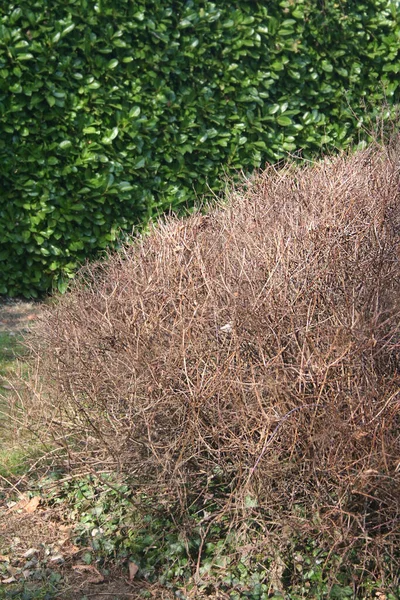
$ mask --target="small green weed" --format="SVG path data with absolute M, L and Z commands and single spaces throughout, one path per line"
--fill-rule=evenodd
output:
M 61 580 L 61 576 L 59 573 L 53 572 L 45 579 L 47 580 L 36 585 L 28 584 L 18 584 L 0 588 L 0 600 L 55 600 L 55 598 L 60 598 L 59 592 L 60 592 L 58 585 Z

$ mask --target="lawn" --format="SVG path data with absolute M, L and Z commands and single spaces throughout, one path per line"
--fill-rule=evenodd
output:
M 17 389 L 12 380 L 16 373 L 21 367 L 18 361 L 18 357 L 22 356 L 24 350 L 22 344 L 22 337 L 20 333 L 5 331 L 0 332 L 0 437 L 1 441 L 0 452 L 0 477 L 8 478 L 11 475 L 22 474 L 24 467 L 24 460 L 27 454 L 26 446 L 18 433 L 17 418 L 15 409 Z

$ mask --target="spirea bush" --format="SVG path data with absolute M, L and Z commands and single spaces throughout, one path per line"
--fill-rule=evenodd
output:
M 71 290 L 46 313 L 30 346 L 35 364 L 34 394 L 28 393 L 40 434 L 49 433 L 54 443 L 68 449 L 69 466 L 99 469 L 99 465 L 130 474 L 139 491 L 168 507 L 180 500 L 182 507 L 212 504 L 217 513 L 242 518 L 250 515 L 266 529 L 265 542 L 287 539 L 287 530 L 324 539 L 339 554 L 361 546 L 363 556 L 381 556 L 399 543 L 400 456 L 399 351 L 400 268 L 399 139 L 387 146 L 376 146 L 304 166 L 269 167 L 229 193 L 226 203 L 206 216 L 197 213 L 184 220 L 170 219 L 154 228 L 150 235 L 80 272 Z
M 57 284 L 62 291 L 79 263 L 112 245 L 119 231 L 131 232 L 133 226 L 162 211 L 191 207 L 197 198 L 221 190 L 222 173 L 253 169 L 300 149 L 306 157 L 328 147 L 346 147 L 362 120 L 368 121 L 373 108 L 368 112 L 364 102 L 381 107 L 384 97 L 390 106 L 397 99 L 400 30 L 398 4 L 390 0 L 337 1 L 287 0 L 269 3 L 243 0 L 236 2 L 141 0 L 99 0 L 96 4 L 85 0 L 23 0 L 4 5 L 0 19 L 0 288 L 1 294 L 35 296 Z

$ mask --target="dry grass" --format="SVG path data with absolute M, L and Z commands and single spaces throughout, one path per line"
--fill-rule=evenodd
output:
M 386 146 L 375 145 L 359 152 L 300 167 L 289 164 L 280 169 L 268 168 L 232 191 L 227 203 L 205 216 L 198 213 L 183 221 L 172 218 L 156 226 L 149 236 L 81 272 L 71 292 L 61 299 L 43 318 L 31 350 L 36 357 L 35 412 L 41 428 L 67 449 L 71 464 L 107 464 L 133 474 L 141 488 L 158 497 L 179 497 L 183 507 L 194 501 L 206 503 L 212 492 L 224 512 L 231 511 L 238 519 L 250 512 L 273 535 L 290 529 L 324 537 L 336 551 L 362 543 L 367 557 L 397 548 L 400 535 L 400 411 L 399 378 L 400 238 L 399 139 Z M 218 480 L 224 492 L 209 491 Z

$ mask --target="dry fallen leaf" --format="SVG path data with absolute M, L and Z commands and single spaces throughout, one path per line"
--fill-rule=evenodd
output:
M 0 562 L 10 562 L 10 557 L 5 555 L 1 555 L 0 553 Z
M 70 544 L 66 550 L 64 551 L 69 555 L 71 555 L 80 553 L 82 550 L 83 549 L 73 544 Z
M 18 510 L 23 510 L 28 513 L 33 513 L 37 508 L 41 500 L 39 496 L 35 496 L 30 499 L 26 496 L 22 495 L 17 503 L 12 506 L 8 511 L 11 512 Z
M 23 557 L 28 559 L 29 558 L 30 558 L 39 552 L 38 549 L 34 548 L 30 548 L 25 552 L 23 553 Z
M 30 578 L 30 577 L 34 572 L 33 570 L 25 569 L 27 570 L 23 570 L 22 573 L 23 577 L 26 579 Z
M 83 564 L 79 565 L 74 565 L 72 568 L 82 574 L 89 573 L 93 574 L 87 578 L 86 582 L 89 583 L 96 584 L 104 582 L 104 576 L 92 565 L 86 565 Z
M 38 496 L 34 496 L 29 500 L 28 504 L 24 507 L 24 511 L 28 513 L 32 513 L 36 510 L 39 505 L 41 501 L 40 497 Z
M 12 583 L 16 581 L 16 580 L 13 576 L 6 579 L 3 579 L 2 582 L 4 584 L 8 584 Z
M 16 503 L 11 503 L 11 505 L 9 505 L 9 511 L 7 512 L 11 512 L 22 509 L 28 504 L 29 500 L 28 496 L 22 495 L 21 495 Z
M 65 561 L 64 557 L 60 554 L 57 554 L 52 556 L 48 559 L 50 563 L 56 564 L 61 564 L 65 562 Z
M 135 577 L 139 569 L 139 567 L 133 562 L 129 562 L 129 580 L 132 581 Z
M 70 542 L 70 537 L 65 537 L 67 538 L 61 538 L 57 540 L 57 542 L 58 546 L 62 547 L 63 546 L 69 542 Z

